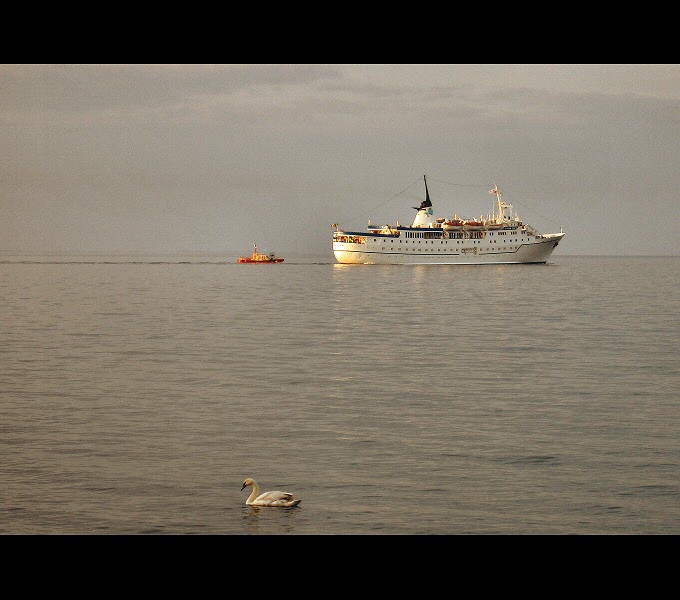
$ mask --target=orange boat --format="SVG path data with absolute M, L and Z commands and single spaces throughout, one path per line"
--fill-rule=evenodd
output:
M 238 262 L 241 263 L 280 263 L 285 260 L 282 258 L 276 257 L 274 253 L 267 254 L 258 252 L 258 248 L 256 242 L 254 245 L 254 250 L 252 256 L 246 257 L 239 257 Z

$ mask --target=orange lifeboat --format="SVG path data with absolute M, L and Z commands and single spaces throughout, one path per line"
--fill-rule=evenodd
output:
M 484 229 L 484 222 L 480 221 L 472 220 L 466 222 L 466 228 L 472 230 L 479 230 Z
M 465 221 L 458 219 L 453 219 L 444 222 L 442 226 L 443 230 L 450 230 L 461 229 L 465 225 Z

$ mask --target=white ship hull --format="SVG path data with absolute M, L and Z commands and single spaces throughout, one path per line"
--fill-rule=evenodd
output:
M 491 192 L 497 196 L 498 214 L 472 219 L 461 219 L 455 216 L 453 220 L 435 219 L 427 185 L 425 180 L 426 199 L 416 208 L 417 214 L 409 227 L 385 225 L 374 227 L 368 226 L 367 231 L 363 232 L 341 230 L 334 223 L 333 252 L 336 260 L 342 264 L 386 264 L 405 265 L 440 264 L 444 265 L 517 264 L 542 264 L 546 262 L 565 234 L 561 233 L 540 234 L 532 227 L 522 222 L 517 215 L 507 215 L 506 210 L 512 211 L 512 206 L 501 201 L 501 193 L 496 186 Z
M 490 237 L 486 240 L 470 240 L 456 246 L 456 240 L 420 240 L 428 243 L 405 243 L 392 239 L 385 239 L 362 234 L 365 239 L 365 243 L 345 243 L 333 241 L 334 258 L 341 264 L 406 264 L 410 265 L 427 264 L 513 264 L 546 263 L 553 251 L 564 234 L 545 234 L 538 239 L 502 244 L 500 249 L 496 239 Z

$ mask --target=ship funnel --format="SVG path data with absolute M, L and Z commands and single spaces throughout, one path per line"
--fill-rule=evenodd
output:
M 426 176 L 423 176 L 426 193 L 426 199 L 422 201 L 419 207 L 413 207 L 417 212 L 412 223 L 411 227 L 427 227 L 431 226 L 431 223 L 434 212 L 433 213 L 432 203 L 429 196 L 429 191 L 427 187 Z

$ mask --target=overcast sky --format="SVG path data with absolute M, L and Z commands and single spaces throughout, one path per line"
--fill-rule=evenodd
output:
M 251 252 L 253 242 L 282 256 L 292 253 L 327 255 L 331 260 L 332 222 L 345 229 L 364 230 L 370 217 L 372 223 L 409 224 L 424 193 L 422 177 L 426 175 L 436 217 L 476 216 L 490 212 L 494 198 L 488 192 L 496 183 L 522 219 L 545 233 L 563 229 L 567 234 L 554 255 L 680 255 L 678 189 L 680 185 L 680 67 L 676 65 L 547 65 L 365 65 L 26 65 L 0 65 L 0 255 L 94 253 L 159 254 L 220 253 L 229 259 Z

